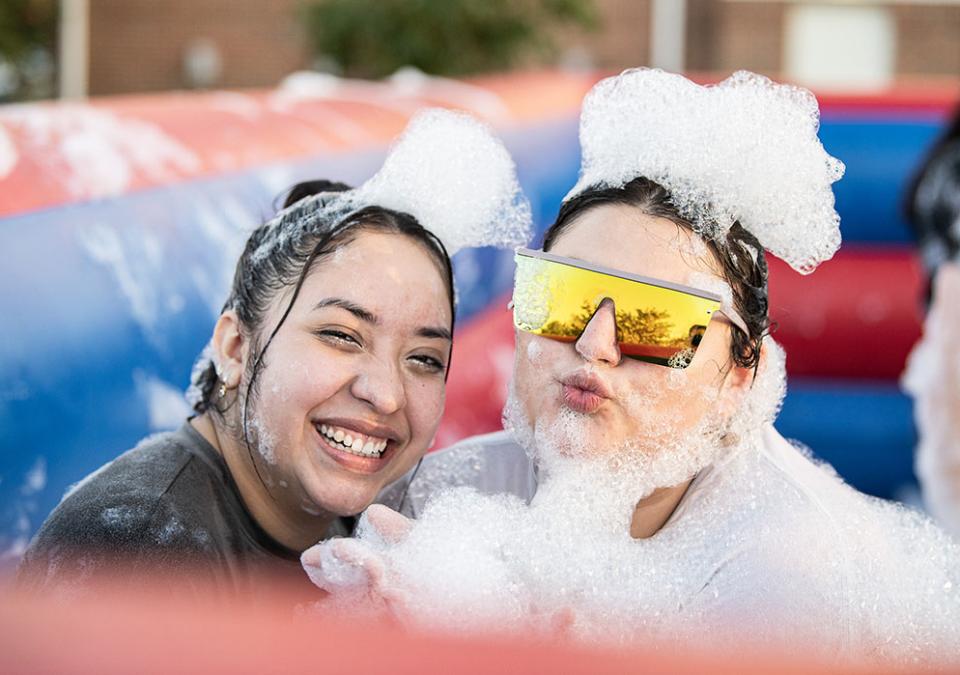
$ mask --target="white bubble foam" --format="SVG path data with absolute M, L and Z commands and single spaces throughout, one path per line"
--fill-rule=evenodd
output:
M 544 359 L 542 343 L 536 340 L 530 340 L 527 345 L 526 354 L 527 359 L 534 365 L 540 364 Z
M 276 435 L 268 424 L 264 423 L 255 412 L 247 422 L 247 427 L 250 438 L 250 442 L 260 456 L 269 464 L 273 465 L 277 463 L 276 449 L 277 447 L 277 440 Z
M 352 213 L 367 206 L 378 206 L 410 214 L 441 240 L 451 256 L 463 248 L 484 246 L 513 247 L 527 242 L 531 235 L 532 219 L 530 206 L 520 188 L 513 161 L 503 145 L 486 126 L 465 114 L 439 109 L 429 109 L 416 115 L 391 150 L 379 172 L 357 189 L 338 193 L 324 193 L 307 198 L 281 212 L 267 224 L 268 234 L 253 255 L 254 261 L 263 259 L 274 249 L 331 227 Z
M 818 103 L 811 93 L 798 87 L 777 84 L 762 76 L 741 70 L 715 86 L 700 86 L 683 77 L 657 70 L 635 69 L 597 83 L 585 99 L 580 128 L 583 162 L 579 181 L 566 198 L 594 185 L 618 187 L 642 175 L 668 188 L 679 211 L 706 235 L 722 239 L 736 219 L 755 236 L 765 248 L 805 274 L 813 270 L 820 262 L 830 258 L 840 245 L 839 218 L 835 210 L 831 184 L 843 176 L 843 164 L 825 152 L 818 138 L 819 116 Z
M 467 115 L 438 109 L 418 113 L 391 151 L 380 171 L 357 191 L 357 200 L 413 214 L 425 226 L 441 239 L 451 255 L 463 248 L 477 246 L 512 247 L 526 242 L 530 235 L 531 214 L 529 204 L 520 189 L 513 160 L 502 144 L 487 127 Z
M 548 425 L 531 424 L 513 395 L 505 413 L 519 441 L 530 445 L 540 464 L 540 485 L 529 507 L 511 496 L 486 497 L 469 488 L 442 489 L 434 494 L 406 539 L 395 545 L 361 527 L 359 539 L 380 555 L 390 589 L 401 589 L 409 599 L 400 616 L 410 623 L 448 631 L 549 631 L 557 618 L 572 610 L 571 637 L 594 643 L 660 645 L 664 640 L 715 648 L 754 643 L 792 655 L 824 654 L 837 659 L 912 665 L 943 662 L 960 654 L 960 548 L 923 516 L 857 493 L 785 440 L 770 425 L 783 397 L 785 374 L 783 353 L 769 338 L 757 378 L 728 421 L 709 415 L 692 429 L 661 415 L 650 445 L 637 438 L 609 454 L 571 453 L 571 448 L 589 449 L 592 439 L 583 417 L 569 411 Z M 697 474 L 677 509 L 655 536 L 633 540 L 628 531 L 636 500 L 659 486 L 671 485 Z M 635 414 L 654 407 L 664 391 L 652 386 L 627 403 Z M 694 388 L 693 396 L 707 395 L 707 388 Z
M 528 263 L 528 257 L 518 255 L 512 300 L 513 299 L 514 320 L 521 329 L 541 327 L 551 316 L 551 301 L 554 296 L 559 296 L 562 289 L 562 279 L 553 280 L 558 284 L 556 289 L 552 289 L 550 275 L 542 265 Z

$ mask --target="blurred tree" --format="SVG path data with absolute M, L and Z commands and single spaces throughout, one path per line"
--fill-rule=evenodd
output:
M 48 97 L 54 94 L 55 87 L 54 55 L 57 35 L 58 0 L 1 0 L 0 5 L 0 101 Z
M 308 33 L 318 57 L 335 61 L 346 75 L 371 78 L 385 77 L 404 66 L 412 66 L 431 74 L 457 76 L 509 68 L 528 56 L 544 57 L 556 51 L 549 29 L 555 25 L 574 24 L 589 28 L 595 27 L 597 17 L 593 0 L 318 0 L 304 5 Z
M 692 333 L 692 326 L 690 335 L 676 333 L 668 311 L 654 308 L 638 309 L 631 312 L 616 310 L 615 315 L 618 341 L 638 345 L 655 345 L 686 346 Z M 597 304 L 585 301 L 580 308 L 580 313 L 564 321 L 553 320 L 543 326 L 542 331 L 549 335 L 575 338 L 580 336 L 597 311 Z

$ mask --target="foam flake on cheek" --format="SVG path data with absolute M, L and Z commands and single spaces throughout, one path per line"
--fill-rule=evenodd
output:
M 667 374 L 666 383 L 668 388 L 672 390 L 677 390 L 685 388 L 689 385 L 689 375 L 685 369 L 679 369 L 671 368 Z
M 276 435 L 259 416 L 253 415 L 248 422 L 248 425 L 253 437 L 252 441 L 258 454 L 269 464 L 273 465 L 277 463 L 276 451 L 277 441 Z
M 531 364 L 536 365 L 540 364 L 543 360 L 543 346 L 537 339 L 529 339 L 527 343 L 526 354 L 527 359 Z

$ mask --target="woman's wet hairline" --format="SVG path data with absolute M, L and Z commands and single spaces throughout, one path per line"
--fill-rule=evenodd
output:
M 402 237 L 418 246 L 430 261 L 445 291 L 449 296 L 450 290 L 444 280 L 446 275 L 440 256 L 440 251 L 433 249 L 427 242 L 411 233 L 362 221 L 349 225 L 342 232 L 337 234 L 320 249 L 307 264 L 300 284 L 301 289 L 313 275 L 323 267 L 324 262 L 340 254 L 356 242 L 358 238 L 368 234 Z M 295 306 L 300 299 L 299 295 L 291 304 L 291 296 L 299 285 L 295 280 L 291 283 L 286 284 L 276 292 L 270 302 L 272 311 L 276 311 L 278 307 Z M 266 321 L 262 321 L 258 332 L 262 335 Z M 450 315 L 451 332 L 454 317 Z M 452 304 L 452 296 L 448 298 Z
M 545 245 L 544 250 L 552 250 L 572 230 L 583 225 L 583 219 L 591 214 L 603 209 L 620 211 L 635 220 L 636 226 L 644 228 L 652 237 L 663 240 L 658 234 L 652 231 L 645 219 L 653 219 L 668 222 L 675 227 L 676 237 L 664 248 L 671 248 L 677 251 L 679 257 L 693 273 L 709 273 L 725 283 L 729 283 L 723 271 L 722 265 L 716 253 L 694 229 L 692 225 L 679 219 L 654 213 L 640 205 L 617 201 L 603 201 L 585 205 L 570 217 L 558 230 L 555 236 L 549 241 L 549 249 Z M 696 264 L 692 264 L 687 255 L 694 255 Z
M 304 311 L 308 314 L 314 311 L 317 297 L 308 298 L 303 292 L 309 281 L 323 266 L 324 262 L 340 254 L 365 234 L 377 234 L 401 236 L 415 244 L 423 251 L 437 273 L 439 282 L 447 295 L 451 290 L 445 280 L 445 272 L 440 259 L 441 252 L 432 248 L 426 241 L 410 232 L 362 221 L 351 223 L 348 217 L 344 231 L 336 234 L 307 262 L 301 278 L 285 285 L 274 293 L 258 327 L 250 327 L 239 321 L 241 328 L 251 340 L 251 364 L 259 358 L 266 367 L 265 351 L 272 339 L 294 316 L 297 311 Z M 408 337 L 432 340 L 441 339 L 446 340 L 448 370 L 455 322 L 454 299 L 451 294 L 447 309 L 441 307 L 441 311 L 450 311 L 446 328 L 440 325 L 425 325 L 415 328 Z M 254 368 L 250 367 L 245 374 L 253 379 Z M 370 325 L 374 331 L 387 330 L 382 326 Z M 253 396 L 257 397 L 257 387 L 250 387 Z M 349 303 L 356 304 L 349 298 L 341 298 Z

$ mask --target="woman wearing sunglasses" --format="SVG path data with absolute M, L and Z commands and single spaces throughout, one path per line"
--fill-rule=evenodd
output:
M 465 246 L 514 244 L 526 238 L 529 218 L 508 153 L 486 128 L 465 115 L 435 109 L 416 116 L 378 174 L 358 189 L 322 183 L 295 187 L 284 210 L 252 233 L 237 264 L 232 286 L 204 357 L 194 370 L 195 414 L 176 432 L 153 436 L 82 481 L 51 514 L 23 558 L 18 577 L 22 586 L 59 590 L 100 580 L 151 581 L 157 573 L 170 575 L 170 589 L 209 590 L 231 596 L 270 591 L 276 587 L 264 574 L 306 581 L 297 559 L 305 548 L 332 534 L 350 534 L 353 516 L 370 504 L 380 490 L 413 467 L 429 446 L 441 417 L 454 321 L 453 279 L 449 254 Z M 464 163 L 460 151 L 485 160 Z
M 349 604 L 369 599 L 411 622 L 457 629 L 558 629 L 591 641 L 678 640 L 697 645 L 759 644 L 795 653 L 910 662 L 954 658 L 960 646 L 959 548 L 923 517 L 859 494 L 778 434 L 773 425 L 785 386 L 782 350 L 769 338 L 766 250 L 808 273 L 840 246 L 831 186 L 843 169 L 817 140 L 817 103 L 809 93 L 741 72 L 716 87 L 700 87 L 678 76 L 640 69 L 603 81 L 587 96 L 581 120 L 582 173 L 538 251 L 519 250 L 513 306 L 517 343 L 513 382 L 504 415 L 509 430 L 469 440 L 426 459 L 419 472 L 397 490 L 415 523 L 381 506 L 369 508 L 358 539 L 332 541 L 305 552 L 302 560 L 316 583 Z

